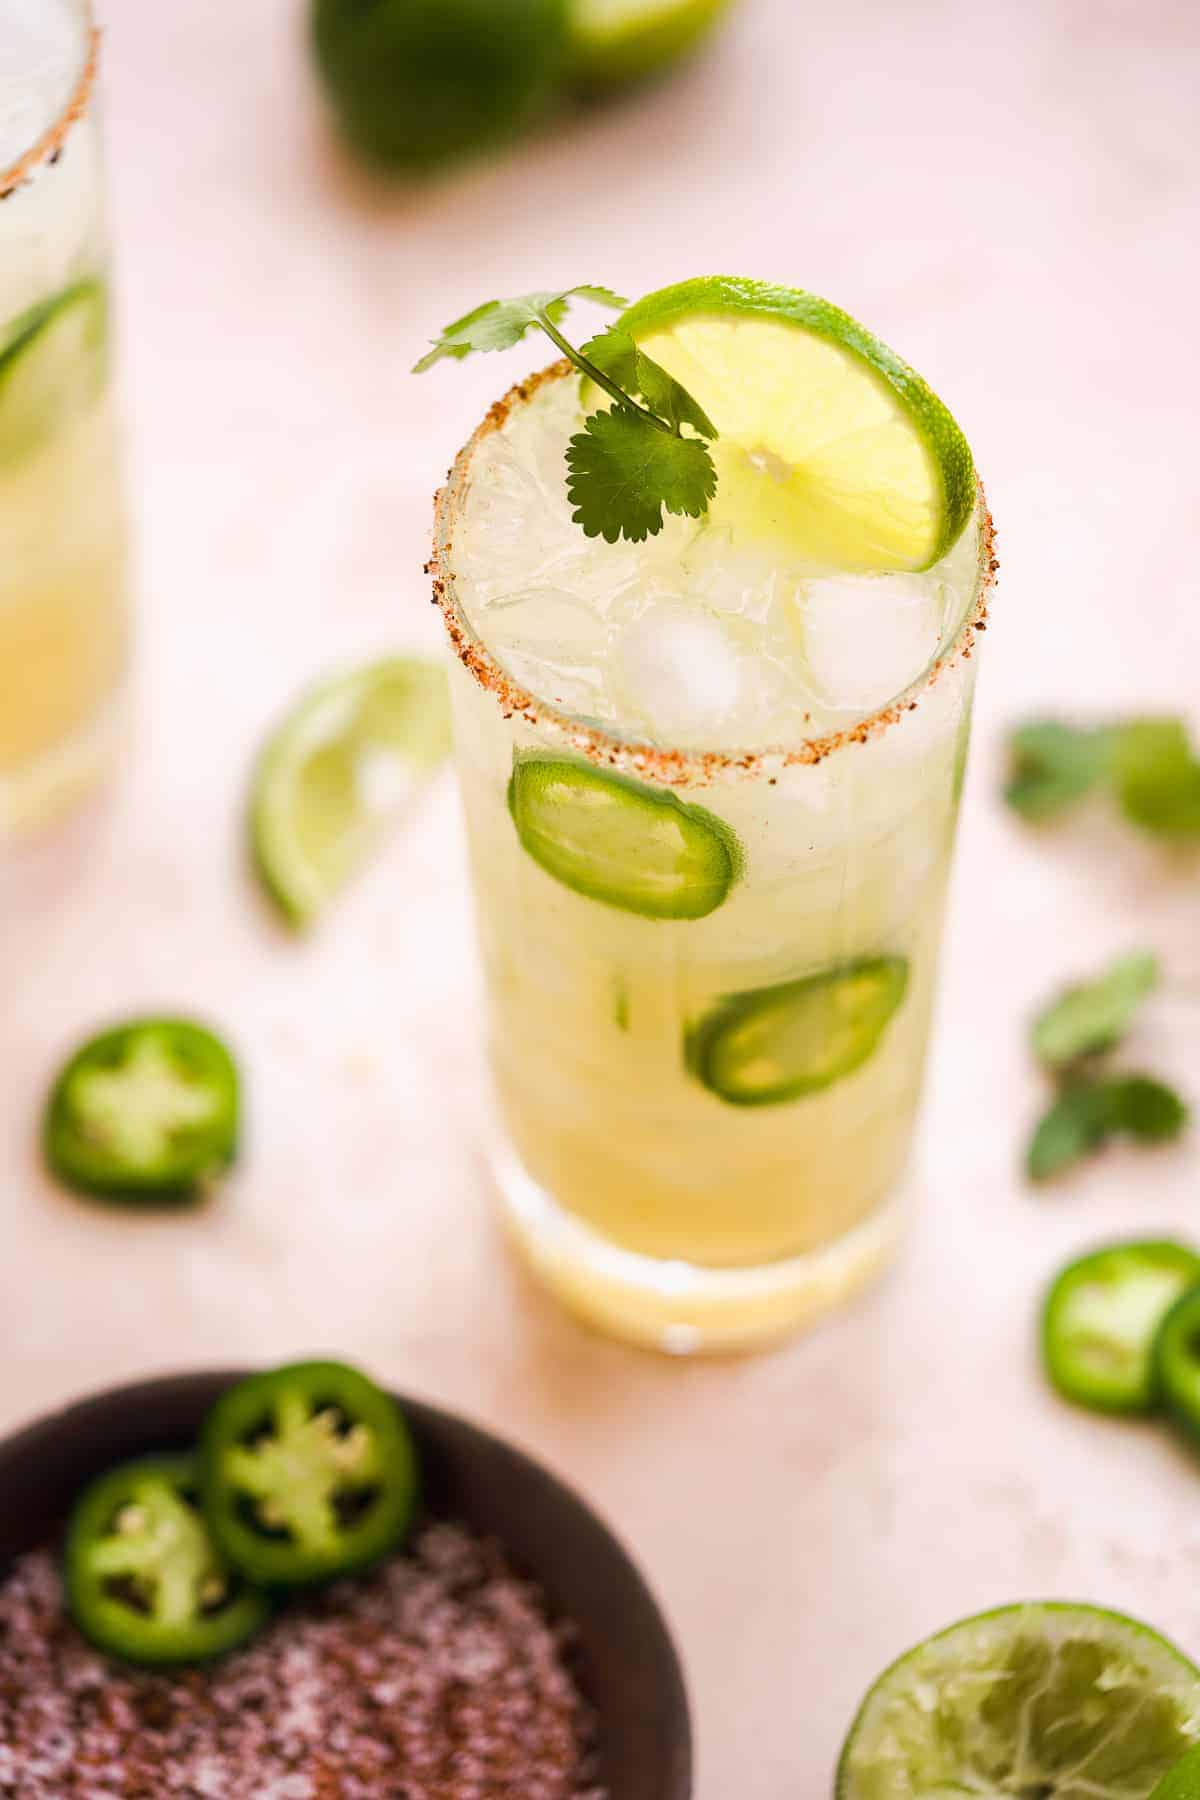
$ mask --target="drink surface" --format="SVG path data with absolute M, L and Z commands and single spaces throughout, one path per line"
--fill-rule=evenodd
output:
M 109 329 L 98 130 L 91 109 L 68 129 L 56 152 L 35 163 L 0 203 L 0 835 L 35 822 L 74 795 L 103 761 L 127 655 L 124 546 L 109 365 Z M 75 0 L 0 0 L 0 166 L 10 168 L 55 124 L 77 88 L 90 49 L 85 9 Z
M 722 750 L 788 746 L 841 729 L 889 702 L 916 679 L 957 631 L 974 598 L 977 575 L 977 535 L 969 529 L 934 569 L 918 574 L 849 575 L 826 570 L 715 516 L 696 519 L 668 515 L 661 534 L 640 544 L 587 538 L 573 521 L 564 481 L 564 447 L 585 418 L 577 379 L 545 383 L 478 447 L 454 539 L 457 598 L 479 636 L 513 677 L 540 698 L 624 734 L 689 749 Z M 773 482 L 768 451 L 755 471 L 764 485 Z
M 905 1166 L 921 1079 L 943 903 L 967 745 L 974 663 L 958 641 L 977 603 L 985 548 L 977 518 L 936 568 L 923 574 L 849 576 L 790 561 L 703 520 L 669 518 L 661 535 L 642 545 L 588 540 L 572 522 L 562 476 L 564 443 L 580 416 L 576 379 L 542 383 L 460 463 L 444 513 L 438 560 L 460 610 L 506 672 L 537 697 L 645 753 L 648 833 L 657 801 L 736 846 L 733 876 L 689 916 L 651 917 L 628 902 L 654 846 L 622 836 L 601 882 L 579 882 L 569 855 L 582 813 L 565 818 L 555 856 L 547 854 L 515 802 L 529 768 L 565 764 L 582 791 L 614 781 L 603 747 L 537 707 L 501 707 L 465 664 L 455 674 L 456 735 L 487 971 L 510 1220 L 534 1261 L 577 1308 L 626 1335 L 670 1346 L 753 1342 L 783 1329 L 852 1287 L 880 1262 L 894 1229 L 887 1203 Z M 585 1229 L 563 1253 L 545 1254 L 545 1228 L 513 1194 L 520 1187 Z M 778 1270 L 782 1298 L 722 1288 L 724 1276 Z M 871 735 L 860 724 L 901 697 L 891 723 Z M 601 1265 L 615 1248 L 629 1259 L 625 1274 Z M 826 753 L 804 759 L 803 743 L 820 737 Z

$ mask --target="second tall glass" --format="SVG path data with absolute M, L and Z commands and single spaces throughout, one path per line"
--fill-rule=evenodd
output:
M 11 0 L 0 20 L 0 841 L 49 817 L 77 796 L 107 763 L 116 738 L 128 652 L 124 522 L 112 397 L 109 305 L 99 133 L 93 95 L 98 42 L 86 0 Z

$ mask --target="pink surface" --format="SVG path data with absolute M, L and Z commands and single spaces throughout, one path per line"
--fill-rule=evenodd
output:
M 0 1182 L 6 1217 L 0 1303 L 9 1349 L 0 1424 L 110 1380 L 175 1367 L 330 1348 L 509 1433 L 579 1483 L 619 1525 L 651 1574 L 682 1637 L 697 1706 L 701 1800 L 817 1800 L 860 1692 L 893 1653 L 955 1615 L 1031 1593 L 1084 1596 L 1149 1616 L 1200 1653 L 1200 1477 L 1166 1437 L 1070 1414 L 1044 1393 L 1030 1352 L 1033 1297 L 1060 1258 L 1104 1234 L 1199 1230 L 1195 1146 L 1144 1157 L 1118 1152 L 1079 1181 L 1034 1198 L 1014 1173 L 1019 1144 L 1041 1096 L 1021 1038 L 1028 1008 L 1063 975 L 1145 941 L 1196 975 L 1198 874 L 1169 871 L 1130 839 L 1069 832 L 1043 846 L 1008 822 L 994 800 L 1003 725 L 1029 708 L 1194 707 L 1200 650 L 1194 305 L 1200 266 L 1200 38 L 1184 4 L 1011 6 L 751 0 L 718 53 L 671 85 L 420 192 L 381 196 L 332 153 L 305 63 L 295 0 L 222 8 L 206 0 L 108 0 L 106 81 L 143 619 L 134 756 L 116 793 L 84 821 L 0 869 Z M 499 1249 L 470 1135 L 481 1094 L 480 1020 L 460 826 L 448 777 L 376 868 L 308 943 L 288 941 L 260 907 L 242 867 L 241 808 L 248 766 L 266 725 L 308 678 L 385 647 L 438 645 L 422 568 L 432 488 L 486 403 L 522 371 L 522 353 L 410 380 L 406 372 L 434 328 L 489 295 L 591 279 L 631 292 L 713 269 L 774 277 L 829 293 L 898 346 L 949 400 L 975 445 L 999 527 L 1003 582 L 989 632 L 922 1151 L 923 1214 L 903 1264 L 885 1289 L 812 1338 L 760 1362 L 674 1367 L 585 1336 L 522 1282 Z M 101 1019 L 142 1006 L 200 1009 L 227 1031 L 247 1065 L 252 1139 L 240 1174 L 205 1214 L 146 1221 L 80 1207 L 44 1184 L 30 1144 L 39 1102 L 63 1049 Z M 1195 1005 L 1164 1003 L 1146 1030 L 1145 1062 L 1195 1080 Z

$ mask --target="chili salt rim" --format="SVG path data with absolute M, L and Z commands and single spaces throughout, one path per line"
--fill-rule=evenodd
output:
M 569 747 L 595 763 L 671 786 L 705 785 L 716 779 L 761 776 L 768 768 L 818 764 L 847 745 L 867 743 L 917 708 L 920 695 L 935 684 L 943 671 L 972 656 L 977 633 L 987 628 L 989 602 L 997 571 L 994 528 L 982 484 L 976 476 L 979 539 L 975 604 L 963 621 L 952 643 L 895 698 L 853 725 L 788 746 L 770 746 L 754 751 L 702 751 L 681 749 L 628 740 L 541 699 L 513 679 L 487 647 L 463 611 L 447 560 L 453 552 L 452 533 L 475 451 L 493 433 L 502 428 L 517 405 L 526 403 L 545 385 L 570 373 L 572 365 L 564 358 L 512 387 L 490 410 L 456 458 L 444 485 L 434 496 L 434 552 L 424 571 L 432 577 L 434 603 L 439 606 L 457 657 L 480 686 L 494 695 L 506 719 L 518 716 L 528 724 L 563 738 Z
M 62 148 L 73 126 L 85 116 L 91 100 L 97 72 L 101 34 L 95 24 L 91 0 L 84 0 L 81 11 L 86 33 L 86 52 L 80 72 L 61 112 L 16 162 L 0 172 L 0 200 L 7 199 L 20 186 L 28 181 L 43 164 L 51 160 Z

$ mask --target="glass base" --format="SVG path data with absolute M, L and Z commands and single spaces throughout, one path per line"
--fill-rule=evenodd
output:
M 804 1329 L 846 1301 L 882 1272 L 895 1252 L 907 1210 L 900 1194 L 844 1236 L 819 1250 L 756 1268 L 714 1268 L 657 1259 L 622 1249 L 569 1214 L 530 1177 L 507 1142 L 493 1143 L 489 1162 L 500 1194 L 504 1223 L 521 1259 L 566 1307 L 590 1325 L 616 1338 L 672 1355 L 745 1352 L 761 1348 Z
M 0 772 L 0 843 L 25 836 L 46 827 L 81 802 L 114 766 L 128 737 L 131 706 L 129 687 L 126 682 L 97 716 L 66 740 L 28 762 L 17 771 Z

